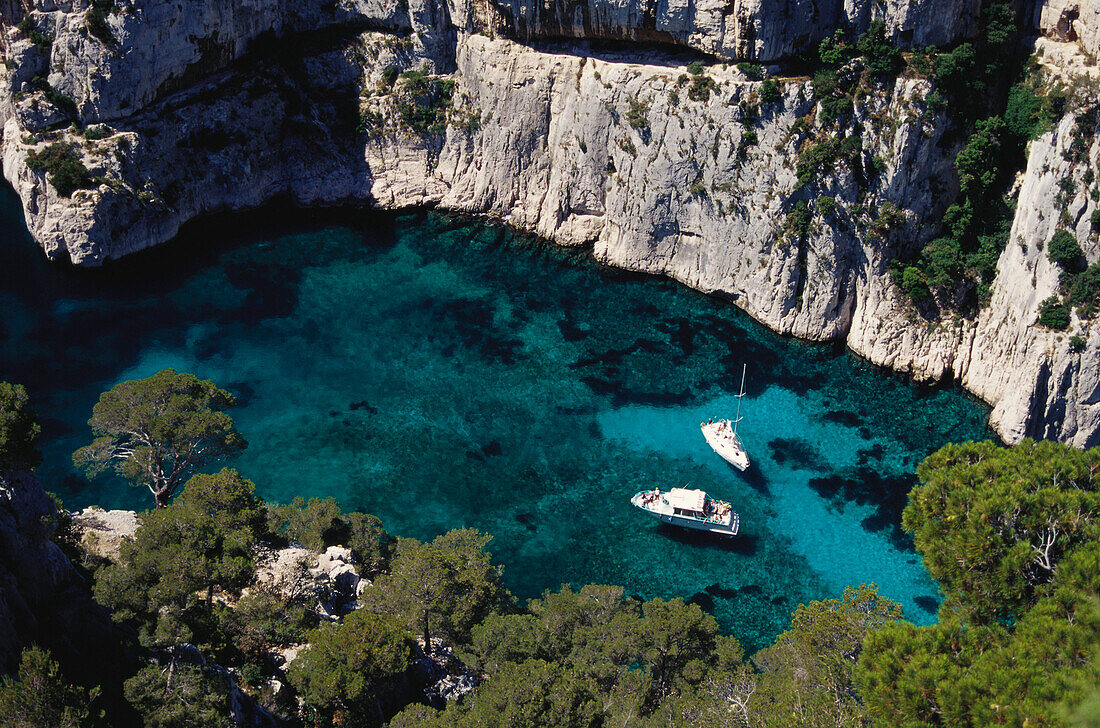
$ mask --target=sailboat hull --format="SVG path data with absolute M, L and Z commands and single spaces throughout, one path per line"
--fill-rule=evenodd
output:
M 730 423 L 727 419 L 712 423 L 705 423 L 700 427 L 705 439 L 712 449 L 730 464 L 742 471 L 748 468 L 750 461 L 737 436 L 729 434 Z

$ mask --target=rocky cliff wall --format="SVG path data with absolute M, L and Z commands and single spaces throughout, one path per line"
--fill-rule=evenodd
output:
M 844 339 L 855 352 L 921 379 L 955 378 L 995 406 L 992 423 L 1007 440 L 1044 435 L 1083 445 L 1100 444 L 1100 340 L 1090 322 L 1075 319 L 1069 331 L 1057 333 L 1035 326 L 1038 303 L 1058 288 L 1058 273 L 1042 251 L 1057 226 L 1070 226 L 1093 262 L 1100 251 L 1091 223 L 1097 153 L 1092 131 L 1086 154 L 1067 157 L 1069 146 L 1082 144 L 1074 110 L 1030 146 L 1027 169 L 1018 176 L 1012 238 L 1000 261 L 990 304 L 972 316 L 926 321 L 889 279 L 888 263 L 934 236 L 957 185 L 952 163 L 960 142 L 943 115 L 926 104 L 931 82 L 916 76 L 861 84 L 851 119 L 839 127 L 822 116 L 807 78 L 780 78 L 778 97 L 761 98 L 762 86 L 730 64 L 712 64 L 702 76 L 688 73 L 684 58 L 641 43 L 673 43 L 718 55 L 758 58 L 784 54 L 784 40 L 755 35 L 751 49 L 697 5 L 648 16 L 631 5 L 493 3 L 330 4 L 323 12 L 294 4 L 172 9 L 151 0 L 109 18 L 114 48 L 89 34 L 85 10 L 40 7 L 35 21 L 58 31 L 49 49 L 9 30 L 3 170 L 24 201 L 28 227 L 49 255 L 90 266 L 172 238 L 184 221 L 208 212 L 256 206 L 279 194 L 305 205 L 363 201 L 386 207 L 432 204 L 455 211 L 490 214 L 565 245 L 591 245 L 600 261 L 665 276 L 728 298 L 776 331 L 816 340 Z M 827 11 L 814 32 L 867 22 L 880 12 L 902 42 L 932 42 L 932 36 L 903 35 L 908 24 L 947 38 L 965 35 L 975 8 L 896 2 L 870 10 L 855 2 Z M 1070 11 L 1052 2 L 1034 12 L 1052 72 L 1095 76 L 1090 50 L 1095 1 L 1076 6 L 1072 40 L 1053 17 Z M 26 159 L 58 140 L 73 144 L 94 182 L 65 198 Z M 751 17 L 780 34 L 799 28 L 773 20 L 797 5 L 744 6 Z M 836 147 L 800 181 L 799 154 L 829 142 Z M 63 127 L 74 112 L 86 124 L 109 118 L 92 140 Z M 553 39 L 569 34 L 629 40 L 609 49 Z M 172 48 L 146 78 L 139 45 Z M 221 49 L 198 66 L 201 46 Z M 76 109 L 60 108 L 58 94 L 72 98 Z M 955 20 L 919 21 L 935 11 Z M 223 37 L 218 12 L 235 31 Z M 800 204 L 811 217 L 799 225 Z
M 38 1 L 26 17 L 40 35 L 53 41 L 48 47 L 28 40 L 16 41 L 9 52 L 15 67 L 9 81 L 12 93 L 25 92 L 35 76 L 45 79 L 54 90 L 72 99 L 83 123 L 118 120 L 138 113 L 150 103 L 225 69 L 260 46 L 264 50 L 278 49 L 277 38 L 296 33 L 313 32 L 349 33 L 366 28 L 384 29 L 400 37 L 416 33 L 415 43 L 432 48 L 432 56 L 444 60 L 455 42 L 445 6 L 419 0 L 342 0 L 324 3 L 313 0 L 219 0 L 215 2 L 183 3 L 134 0 L 117 0 L 114 11 L 94 16 L 88 3 Z
M 60 655 L 73 656 L 80 662 L 89 661 L 96 650 L 111 642 L 112 630 L 109 617 L 93 602 L 87 585 L 62 551 L 50 538 L 55 506 L 31 472 L 0 472 L 0 674 L 12 672 L 18 665 L 20 650 L 36 642 Z M 100 652 L 100 659 L 114 656 L 112 652 Z
M 857 36 L 875 19 L 885 22 L 888 35 L 906 48 L 951 44 L 973 33 L 980 10 L 979 0 L 895 0 L 884 3 L 862 0 L 677 0 L 656 3 L 616 0 L 482 0 L 485 10 L 473 14 L 480 22 L 466 26 L 468 31 L 488 29 L 526 43 L 537 38 L 592 38 L 678 45 L 723 59 L 745 59 L 761 62 L 772 62 L 815 45 L 840 27 Z

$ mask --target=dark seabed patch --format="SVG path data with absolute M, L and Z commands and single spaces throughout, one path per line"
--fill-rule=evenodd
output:
M 867 464 L 871 460 L 882 461 L 884 456 L 884 448 L 880 443 L 876 443 L 873 447 L 866 449 L 861 449 L 857 452 L 858 458 L 857 464 L 862 466 Z
M 855 428 L 865 425 L 865 421 L 856 413 L 849 411 L 832 410 L 825 413 L 824 417 L 826 421 L 832 422 Z
M 901 530 L 901 514 L 908 501 L 908 493 L 916 482 L 915 475 L 907 474 L 883 477 L 878 471 L 865 467 L 855 467 L 836 475 L 811 478 L 809 484 L 814 491 L 831 502 L 835 507 L 842 510 L 847 503 L 873 506 L 874 513 L 860 521 L 866 530 L 874 532 L 885 532 L 898 549 L 911 547 L 911 538 Z
M 769 441 L 768 445 L 774 461 L 780 464 L 786 464 L 793 468 L 817 471 L 827 471 L 828 467 L 821 455 L 810 443 L 802 439 L 788 438 L 777 438 Z
M 938 611 L 940 603 L 940 599 L 936 597 L 927 595 L 920 595 L 913 598 L 914 603 L 928 614 L 934 614 Z
M 715 607 L 715 602 L 711 595 L 710 595 L 705 592 L 697 592 L 687 600 L 687 604 L 696 604 L 705 612 L 713 614 Z

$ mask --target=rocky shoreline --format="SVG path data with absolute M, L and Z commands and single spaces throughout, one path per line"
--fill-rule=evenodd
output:
M 1027 167 L 1017 177 L 1011 239 L 999 260 L 990 303 L 970 317 L 923 318 L 887 275 L 890 261 L 932 239 L 957 186 L 952 162 L 960 144 L 943 112 L 927 105 L 931 83 L 915 75 L 877 83 L 857 100 L 843 136 L 861 138 L 859 152 L 824 167 L 809 188 L 799 180 L 798 152 L 824 133 L 810 78 L 779 75 L 779 97 L 762 101 L 762 82 L 730 61 L 772 62 L 844 25 L 857 31 L 878 18 L 903 48 L 949 43 L 971 35 L 979 3 L 959 0 L 951 13 L 927 3 L 829 5 L 807 27 L 783 21 L 771 6 L 746 4 L 733 16 L 717 5 L 670 6 L 653 18 L 639 5 L 477 2 L 334 3 L 215 2 L 196 12 L 162 2 L 123 2 L 93 25 L 84 2 L 37 0 L 30 30 L 7 27 L 0 97 L 4 173 L 23 201 L 28 227 L 48 256 L 91 266 L 173 238 L 183 223 L 207 213 L 256 207 L 279 196 L 307 206 L 364 203 L 385 208 L 432 205 L 452 212 L 490 215 L 562 245 L 589 245 L 601 263 L 672 278 L 699 290 L 722 295 L 779 333 L 820 341 L 843 340 L 857 354 L 922 381 L 952 379 L 994 406 L 990 424 L 1008 443 L 1029 437 L 1060 439 L 1081 447 L 1100 444 L 1100 337 L 1091 321 L 1074 318 L 1069 331 L 1056 332 L 1035 325 L 1039 304 L 1059 288 L 1059 271 L 1042 250 L 1059 227 L 1073 231 L 1090 263 L 1100 258 L 1100 242 L 1090 223 L 1098 145 L 1093 134 L 1083 157 L 1066 154 L 1080 140 L 1074 113 L 1067 113 L 1029 147 Z M 1031 11 L 1040 61 L 1066 83 L 1097 78 L 1100 3 L 1039 2 Z M 91 180 L 65 197 L 28 160 L 57 143 L 72 145 Z M 792 207 L 820 195 L 835 201 L 831 215 L 816 214 L 803 236 L 788 229 Z M 711 62 L 701 76 L 686 69 L 692 58 Z M 85 131 L 67 125 L 74 114 Z

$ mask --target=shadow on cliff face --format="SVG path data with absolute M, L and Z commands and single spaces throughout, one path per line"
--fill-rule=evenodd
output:
M 122 697 L 122 681 L 137 669 L 136 657 L 124 647 L 127 629 L 115 623 L 106 609 L 94 601 L 90 589 L 90 574 L 77 569 L 58 545 L 47 538 L 44 527 L 55 519 L 54 504 L 31 471 L 0 471 L 0 676 L 16 672 L 21 650 L 34 644 L 50 651 L 53 658 L 63 665 L 66 679 L 88 687 L 100 687 L 102 691 L 96 707 L 108 709 L 110 724 L 122 728 L 141 724 L 136 714 Z
M 708 65 L 722 62 L 716 57 L 680 44 L 671 36 L 655 31 L 646 36 L 628 39 L 615 37 L 586 39 L 574 38 L 562 32 L 549 31 L 549 37 L 526 41 L 522 37 L 512 37 L 514 41 L 525 44 L 533 50 L 542 53 L 590 58 L 609 63 L 629 63 L 672 68 L 684 67 L 694 62 L 699 62 Z

